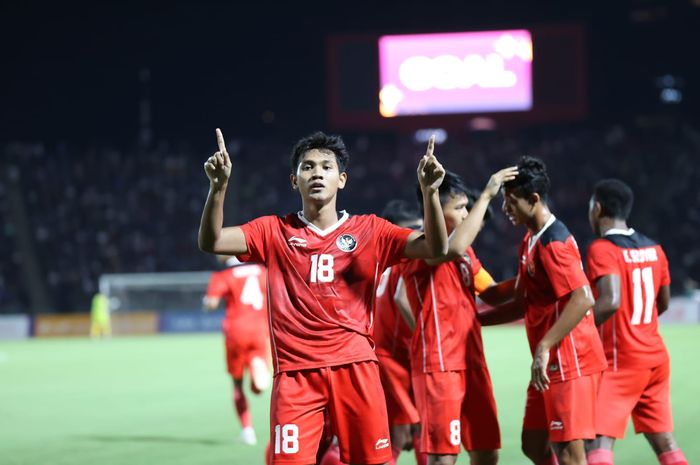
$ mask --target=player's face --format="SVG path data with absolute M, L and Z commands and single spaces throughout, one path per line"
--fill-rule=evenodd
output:
M 443 213 L 445 220 L 448 235 L 463 222 L 467 218 L 468 214 L 467 208 L 468 202 L 467 196 L 463 194 L 458 194 L 456 195 L 450 195 L 449 199 L 442 205 Z
M 291 181 L 294 188 L 300 190 L 301 198 L 319 202 L 325 202 L 335 197 L 338 190 L 344 188 L 346 182 L 347 176 L 345 172 L 340 173 L 335 154 L 331 151 L 322 149 L 313 149 L 304 153 L 297 168 L 296 174 L 291 175 Z
M 589 209 L 588 213 L 589 221 L 592 231 L 597 235 L 600 235 L 600 228 L 599 221 L 600 213 L 601 207 L 600 209 L 600 204 L 596 202 L 594 197 L 591 197 L 589 204 Z
M 504 200 L 502 206 L 502 210 L 514 226 L 515 225 L 519 225 L 526 224 L 528 220 L 533 214 L 534 206 L 525 198 L 517 196 L 512 189 L 505 189 L 503 192 Z

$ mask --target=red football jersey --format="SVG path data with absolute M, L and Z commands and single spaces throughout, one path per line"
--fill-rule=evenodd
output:
M 248 250 L 245 258 L 266 264 L 268 272 L 268 293 L 273 354 L 276 372 L 316 368 L 376 359 L 370 334 L 372 323 L 376 286 L 384 269 L 396 263 L 402 258 L 408 237 L 413 230 L 398 227 L 373 215 L 350 216 L 344 211 L 336 224 L 323 230 L 310 223 L 299 212 L 282 217 L 274 216 L 261 217 L 242 226 Z
M 385 270 L 381 277 L 377 290 L 376 299 L 376 316 L 373 329 L 373 336 L 376 346 L 375 351 L 401 361 L 408 361 L 410 343 L 413 333 L 405 321 L 396 304 L 395 299 L 399 284 L 402 280 L 399 267 L 395 266 Z
M 624 368 L 633 369 L 657 367 L 668 360 L 668 354 L 662 338 L 658 331 L 658 315 L 656 300 L 660 287 L 670 285 L 668 261 L 661 246 L 645 236 L 631 230 L 610 230 L 603 238 L 595 240 L 589 248 L 587 256 L 588 276 L 595 293 L 595 283 L 600 277 L 613 274 L 619 276 L 621 289 L 620 306 L 615 314 L 606 321 L 599 329 L 606 356 L 612 369 Z
M 474 295 L 474 275 L 481 269 L 481 265 L 470 247 L 463 258 L 433 266 L 429 265 L 423 260 L 410 260 L 401 265 L 408 299 L 416 320 L 416 327 L 411 344 L 412 369 L 426 373 L 440 371 L 454 371 L 485 365 L 480 324 L 476 316 L 476 307 Z
M 226 304 L 226 314 L 221 326 L 226 337 L 235 337 L 237 333 L 259 333 L 263 338 L 268 338 L 267 305 L 266 288 L 267 284 L 266 271 L 264 267 L 256 264 L 240 265 L 224 270 L 213 273 L 210 279 L 206 295 L 208 297 L 223 298 Z
M 518 251 L 520 259 L 516 286 L 523 293 L 526 305 L 525 323 L 530 347 L 533 355 L 537 345 L 553 325 L 568 302 L 570 293 L 575 290 L 588 284 L 576 242 L 564 224 L 552 215 L 550 219 L 540 232 L 533 236 L 529 231 L 525 236 Z M 551 349 L 547 372 L 551 382 L 560 382 L 602 371 L 607 366 L 600 339 L 596 329 L 592 312 L 589 310 L 575 328 Z

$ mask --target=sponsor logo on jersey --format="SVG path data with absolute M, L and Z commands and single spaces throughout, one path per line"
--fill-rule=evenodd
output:
M 564 429 L 564 425 L 563 422 L 555 420 L 552 420 L 550 424 L 550 430 L 554 431 L 555 430 L 562 430 Z
M 556 362 L 554 362 L 548 365 L 548 371 L 553 372 L 559 370 L 559 364 Z
M 376 451 L 377 450 L 383 449 L 389 447 L 390 443 L 389 444 L 389 439 L 385 438 L 377 440 L 375 447 Z
M 357 245 L 357 241 L 352 235 L 348 234 L 342 234 L 337 238 L 336 243 L 339 249 L 344 252 L 351 252 L 355 249 Z
M 307 247 L 307 242 L 305 239 L 294 236 L 293 236 L 288 239 L 288 243 L 290 246 L 297 247 Z

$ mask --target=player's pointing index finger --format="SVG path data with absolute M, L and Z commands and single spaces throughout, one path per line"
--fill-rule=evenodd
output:
M 433 133 L 429 139 L 428 143 L 428 147 L 426 152 L 426 156 L 429 157 L 433 156 L 435 140 L 435 136 Z
M 221 153 L 226 153 L 226 148 L 225 143 L 222 132 L 219 128 L 216 128 L 216 133 L 218 148 Z

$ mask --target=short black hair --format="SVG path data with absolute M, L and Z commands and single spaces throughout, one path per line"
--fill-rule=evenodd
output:
M 395 199 L 388 202 L 382 212 L 381 217 L 392 223 L 397 224 L 404 222 L 416 221 L 421 219 L 417 206 L 408 201 L 401 199 Z
M 541 159 L 529 156 L 522 156 L 517 164 L 518 174 L 515 179 L 504 183 L 504 188 L 514 190 L 518 196 L 525 198 L 529 197 L 535 193 L 539 194 L 543 202 L 547 202 L 550 185 L 550 180 L 547 173 L 545 164 Z
M 469 189 L 460 176 L 453 172 L 446 170 L 443 181 L 439 187 L 439 197 L 442 206 L 449 200 L 451 196 L 460 195 L 468 196 Z M 421 210 L 422 212 L 423 204 L 423 199 L 421 187 L 418 184 L 417 189 L 417 196 Z
M 595 201 L 599 202 L 602 208 L 602 216 L 618 219 L 627 220 L 631 212 L 634 200 L 634 195 L 632 189 L 625 183 L 618 179 L 605 179 L 596 183 L 594 187 L 594 197 Z
M 328 135 L 320 131 L 317 131 L 299 140 L 293 148 L 290 159 L 292 173 L 296 173 L 298 166 L 303 155 L 308 151 L 315 149 L 332 151 L 335 155 L 337 164 L 340 172 L 344 172 L 349 164 L 349 153 L 342 139 L 339 135 Z
M 470 213 L 473 207 L 473 206 L 480 197 L 481 193 L 478 189 L 472 188 L 470 187 L 468 190 L 467 195 L 469 202 L 467 209 Z M 484 222 L 489 221 L 493 214 L 493 209 L 490 202 L 483 217 Z

